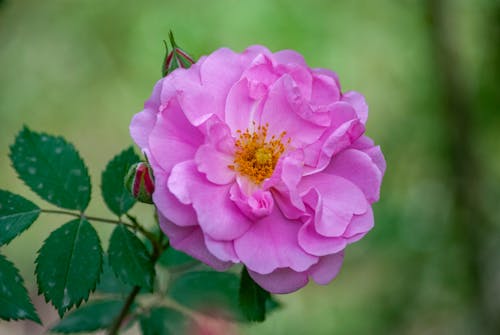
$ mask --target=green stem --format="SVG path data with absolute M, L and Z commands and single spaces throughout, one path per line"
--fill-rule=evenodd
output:
M 54 214 L 59 214 L 72 216 L 80 218 L 81 217 L 85 218 L 91 221 L 95 221 L 113 224 L 118 224 L 122 223 L 131 228 L 135 228 L 135 226 L 129 223 L 126 223 L 119 220 L 110 219 L 104 218 L 85 215 L 84 213 L 77 213 L 68 211 L 60 210 L 41 209 L 42 214 L 43 213 Z

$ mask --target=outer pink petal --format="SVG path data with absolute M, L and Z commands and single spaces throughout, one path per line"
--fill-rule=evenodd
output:
M 317 262 L 318 258 L 308 254 L 300 247 L 297 241 L 297 237 L 301 222 L 286 220 L 276 208 L 271 215 L 265 217 L 254 223 L 246 233 L 235 241 L 235 250 L 240 260 L 251 270 L 263 274 L 268 274 L 278 268 L 289 267 L 296 271 L 304 271 Z
M 231 240 L 237 238 L 247 231 L 250 226 L 250 222 L 230 199 L 229 191 L 232 184 L 220 186 L 212 183 L 206 180 L 205 176 L 198 172 L 194 161 L 187 161 L 178 164 L 174 167 L 168 181 L 168 186 L 171 192 L 184 204 L 192 204 L 203 232 L 218 240 Z
M 284 64 L 291 63 L 300 65 L 306 67 L 307 65 L 302 55 L 297 52 L 293 50 L 282 50 L 273 54 L 273 58 L 276 62 Z
M 347 244 L 346 239 L 342 237 L 326 237 L 321 235 L 317 233 L 313 222 L 309 222 L 301 227 L 299 231 L 298 237 L 298 241 L 301 247 L 307 252 L 313 255 L 318 256 L 323 256 L 339 252 L 345 248 Z
M 315 73 L 328 76 L 330 77 L 336 82 L 339 92 L 341 91 L 341 87 L 340 82 L 336 73 L 328 69 L 320 68 L 316 68 L 312 69 L 312 72 Z
M 302 181 L 299 187 L 304 195 L 304 201 L 310 206 L 315 209 L 315 227 L 317 232 L 322 235 L 330 237 L 334 237 L 341 236 L 344 232 L 352 218 L 356 214 L 363 214 L 368 210 L 369 205 L 360 189 L 351 182 L 341 177 L 324 173 L 318 173 L 305 177 Z
M 337 101 L 340 99 L 340 92 L 339 88 L 337 84 L 333 78 L 329 76 L 320 74 L 314 74 L 313 79 L 311 103 L 315 105 L 327 105 Z
M 368 106 L 366 103 L 364 96 L 357 92 L 353 91 L 345 92 L 342 96 L 342 101 L 345 101 L 351 104 L 355 110 L 362 123 L 365 124 L 368 118 Z
M 150 135 L 149 140 L 150 154 L 154 156 L 156 162 L 166 171 L 170 171 L 175 164 L 189 159 L 193 159 L 197 148 L 203 143 L 203 136 L 198 130 L 189 123 L 179 106 L 175 100 L 171 100 L 168 106 L 159 114 L 153 130 Z
M 234 249 L 234 245 L 233 241 L 223 241 L 212 239 L 209 235 L 204 235 L 205 243 L 208 250 L 215 256 L 219 259 L 223 261 L 229 261 L 235 263 L 239 263 L 239 260 L 236 254 Z
M 153 194 L 153 200 L 159 212 L 167 219 L 179 226 L 190 226 L 197 225 L 197 218 L 195 212 L 191 206 L 180 203 L 176 197 L 170 192 L 167 186 L 168 174 L 159 169 L 155 170 L 155 191 Z
M 305 286 L 308 282 L 308 276 L 306 272 L 298 272 L 294 271 L 289 268 L 281 268 L 277 269 L 270 273 L 265 275 L 249 270 L 249 274 L 254 280 L 258 284 L 263 288 L 268 291 L 274 294 L 284 294 L 293 292 Z
M 329 166 L 323 172 L 340 176 L 352 182 L 362 190 L 369 202 L 373 203 L 379 199 L 380 189 L 382 178 L 382 174 L 378 168 L 367 154 L 359 150 L 351 149 L 347 149 L 335 156 Z
M 227 184 L 233 181 L 235 177 L 235 172 L 229 168 L 229 165 L 233 164 L 233 157 L 225 153 L 219 151 L 210 144 L 205 144 L 198 149 L 194 158 L 200 172 L 205 173 L 208 180 L 216 184 L 223 185 Z
M 321 285 L 326 285 L 337 276 L 341 268 L 344 256 L 343 251 L 338 253 L 322 257 L 321 257 L 319 262 L 311 267 L 311 268 L 308 272 L 312 279 L 317 283 Z
M 144 110 L 137 114 L 133 117 L 129 128 L 132 137 L 142 150 L 148 147 L 148 138 L 153 128 L 156 121 L 156 114 L 158 113 L 160 104 L 160 94 L 164 80 L 162 79 L 157 82 L 154 87 L 151 97 L 145 102 L 144 106 Z
M 159 218 L 160 226 L 165 234 L 169 237 L 169 241 L 174 248 L 182 251 L 200 260 L 210 266 L 219 271 L 223 271 L 229 268 L 233 264 L 230 262 L 224 262 L 217 258 L 211 253 L 210 253 L 205 245 L 204 236 L 200 228 L 196 226 L 186 227 L 181 227 L 176 225 L 165 218 L 159 212 Z
M 379 146 L 375 146 L 373 140 L 366 136 L 363 136 L 358 139 L 352 144 L 352 148 L 361 150 L 370 156 L 372 160 L 377 166 L 383 175 L 386 169 L 386 162 L 384 157 Z
M 365 214 L 359 215 L 354 215 L 349 225 L 343 235 L 345 238 L 359 237 L 360 234 L 364 234 L 373 228 L 374 224 L 373 210 L 370 206 Z M 354 241 L 350 240 L 347 242 L 351 243 Z

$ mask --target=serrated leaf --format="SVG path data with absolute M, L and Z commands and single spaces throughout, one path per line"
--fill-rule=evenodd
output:
M 150 289 L 152 286 L 154 275 L 154 267 L 152 263 L 147 250 L 145 246 L 138 237 L 123 225 L 118 225 L 114 230 L 111 236 L 109 245 L 108 254 L 109 262 L 116 275 L 125 283 L 139 286 Z
M 10 149 L 10 156 L 13 166 L 17 172 L 20 179 L 43 199 L 59 207 L 76 210 L 84 211 L 89 204 L 91 193 L 91 184 L 87 168 L 74 146 L 61 137 L 57 137 L 41 133 L 33 132 L 25 126 L 17 135 L 14 143 Z
M 246 317 L 248 321 L 256 321 L 261 322 L 265 320 L 266 314 L 266 302 L 270 297 L 270 293 L 259 286 L 249 275 L 246 267 L 244 267 L 241 274 L 239 294 L 239 304 L 244 316 Z
M 130 147 L 117 155 L 108 163 L 102 174 L 102 183 L 101 187 L 102 195 L 108 208 L 114 213 L 119 216 L 127 212 L 134 204 L 136 200 L 124 186 L 124 179 L 130 167 L 136 162 L 140 161 L 140 157 L 135 153 L 132 147 Z
M 129 294 L 133 288 L 133 285 L 123 283 L 115 274 L 113 270 L 109 264 L 108 257 L 104 256 L 103 259 L 103 271 L 100 277 L 99 283 L 97 286 L 96 291 L 104 293 L 121 294 L 119 295 L 125 296 Z
M 39 251 L 36 261 L 36 273 L 39 291 L 44 294 L 46 301 L 50 301 L 57 309 L 61 316 L 74 305 L 78 305 L 89 297 L 89 293 L 95 289 L 102 267 L 102 249 L 97 233 L 90 223 L 84 218 L 80 218 L 67 223 L 51 233 Z
M 0 190 L 0 246 L 8 243 L 25 230 L 30 227 L 33 222 L 38 218 L 40 211 L 39 207 L 34 204 L 30 201 L 20 196 L 4 190 Z
M 171 284 L 167 293 L 170 297 L 179 303 L 187 307 L 197 310 L 202 313 L 218 317 L 223 317 L 229 319 L 244 320 L 239 307 L 238 297 L 239 287 L 239 279 L 237 275 L 230 273 L 207 271 L 197 271 L 195 272 L 187 272 L 175 279 Z
M 187 321 L 184 315 L 177 311 L 166 307 L 154 307 L 146 314 L 142 314 L 140 318 L 140 324 L 142 335 L 171 335 L 184 334 L 187 325 Z
M 27 291 L 23 284 L 23 280 L 14 264 L 7 260 L 4 256 L 0 254 L 0 318 L 6 320 L 11 320 L 28 319 L 41 324 L 41 322 L 32 304 Z
M 104 301 L 93 301 L 71 312 L 50 330 L 53 332 L 66 333 L 91 332 L 97 330 L 107 328 L 111 325 L 118 316 L 123 306 L 124 302 L 119 300 L 108 300 Z

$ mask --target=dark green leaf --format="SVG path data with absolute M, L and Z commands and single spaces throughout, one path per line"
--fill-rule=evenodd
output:
M 25 230 L 30 227 L 32 223 L 36 220 L 40 212 L 40 209 L 30 201 L 20 196 L 4 190 L 0 190 L 0 245 L 8 243 L 14 238 Z
M 266 314 L 266 302 L 270 297 L 270 293 L 261 288 L 249 275 L 245 266 L 242 270 L 239 293 L 239 301 L 241 310 L 248 321 L 256 321 L 261 322 L 265 320 Z
M 70 313 L 55 326 L 50 330 L 54 332 L 65 333 L 90 332 L 100 329 L 108 328 L 119 314 L 124 303 L 123 301 L 115 300 L 110 300 L 108 301 L 94 301 L 89 303 Z
M 40 293 L 44 294 L 46 300 L 52 302 L 61 316 L 74 305 L 79 305 L 83 300 L 87 300 L 90 292 L 95 289 L 102 267 L 102 250 L 97 232 L 86 219 L 82 218 L 68 222 L 50 234 L 40 250 L 36 262 L 36 273 Z
M 154 307 L 146 314 L 141 315 L 140 320 L 140 324 L 142 335 L 171 335 L 184 334 L 187 322 L 186 318 L 179 312 L 169 308 L 163 307 Z
M 56 137 L 41 133 L 34 132 L 25 127 L 17 135 L 14 143 L 11 147 L 10 155 L 13 165 L 19 176 L 30 188 L 42 198 L 55 205 L 63 208 L 84 211 L 90 202 L 91 189 L 90 178 L 86 166 L 74 146 L 61 137 Z
M 140 157 L 135 153 L 132 147 L 130 147 L 114 157 L 108 164 L 102 174 L 102 183 L 101 187 L 102 195 L 108 208 L 114 213 L 119 216 L 125 213 L 134 205 L 135 201 L 134 197 L 127 191 L 124 185 L 124 179 L 130 167 L 136 162 L 140 161 Z
M 154 268 L 149 256 L 147 249 L 138 237 L 123 225 L 118 225 L 114 230 L 111 237 L 108 252 L 109 258 L 109 262 L 115 273 L 124 283 L 140 286 L 144 288 L 151 288 L 154 276 Z
M 23 280 L 15 266 L 2 255 L 0 254 L 0 319 L 11 320 L 28 319 L 41 324 L 40 320 L 31 302 L 27 291 L 23 285 Z
M 195 272 L 189 272 L 182 275 L 172 282 L 169 288 L 168 294 L 179 303 L 190 308 L 195 309 L 205 314 L 232 319 L 242 320 L 243 318 L 241 314 L 238 301 L 239 283 L 239 279 L 237 275 L 230 273 L 207 271 L 199 271 Z
M 109 264 L 108 257 L 105 256 L 103 259 L 103 271 L 101 275 L 99 283 L 97 286 L 96 290 L 100 292 L 106 293 L 119 294 L 123 296 L 128 295 L 131 291 L 133 287 L 131 285 L 123 283 L 115 274 L 113 270 Z
M 169 247 L 161 256 L 159 260 L 159 264 L 168 268 L 178 268 L 193 265 L 200 262 L 186 254 L 171 247 Z

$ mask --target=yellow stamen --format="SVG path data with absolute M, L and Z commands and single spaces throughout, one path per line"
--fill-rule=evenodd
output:
M 248 129 L 243 132 L 238 130 L 239 137 L 235 143 L 236 148 L 233 165 L 229 165 L 229 168 L 248 178 L 257 185 L 259 185 L 273 174 L 276 164 L 290 142 L 290 138 L 284 145 L 283 140 L 287 132 L 282 132 L 279 137 L 273 136 L 267 141 L 268 128 L 268 124 L 262 126 L 258 126 L 255 130 L 255 122 L 254 124 L 254 131 L 250 132 Z

